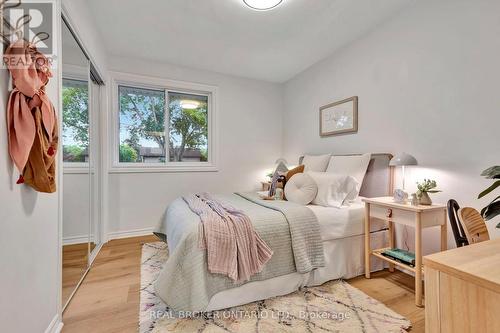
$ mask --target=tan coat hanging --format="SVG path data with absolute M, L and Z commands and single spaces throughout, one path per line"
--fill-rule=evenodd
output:
M 36 49 L 35 45 L 20 39 L 7 48 L 4 57 L 4 62 L 7 66 L 12 76 L 14 88 L 10 94 L 7 109 L 7 122 L 10 156 L 21 174 L 17 183 L 25 183 L 40 192 L 52 193 L 56 191 L 55 176 L 56 153 L 58 146 L 58 133 L 57 118 L 55 109 L 45 92 L 45 87 L 52 75 L 50 71 L 48 59 Z

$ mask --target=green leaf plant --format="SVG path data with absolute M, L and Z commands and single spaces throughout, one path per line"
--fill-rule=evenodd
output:
M 490 203 L 481 210 L 481 214 L 486 221 L 490 220 L 494 218 L 500 214 L 500 195 L 493 199 Z M 483 171 L 480 175 L 488 179 L 500 179 L 500 166 L 493 166 Z M 493 184 L 483 191 L 478 195 L 478 199 L 481 199 L 495 190 L 500 186 L 500 180 L 495 180 Z M 495 227 L 500 228 L 500 223 Z

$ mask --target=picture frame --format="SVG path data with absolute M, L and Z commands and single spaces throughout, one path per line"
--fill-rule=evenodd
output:
M 358 96 L 355 96 L 322 106 L 319 110 L 319 131 L 320 137 L 324 137 L 331 136 L 354 133 L 357 133 L 358 129 Z

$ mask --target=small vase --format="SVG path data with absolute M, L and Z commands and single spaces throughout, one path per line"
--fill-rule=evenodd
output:
M 427 192 L 423 192 L 420 197 L 419 200 L 419 204 L 424 205 L 432 205 L 432 201 L 430 197 Z

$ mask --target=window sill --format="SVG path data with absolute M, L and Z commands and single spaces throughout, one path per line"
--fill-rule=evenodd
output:
M 88 165 L 85 167 L 67 166 L 63 166 L 63 174 L 89 174 L 89 167 Z
M 188 165 L 184 166 L 180 165 L 164 166 L 114 166 L 109 169 L 109 174 L 134 173 L 180 173 L 203 172 L 218 172 L 218 168 L 215 166 L 210 164 L 208 165 Z

